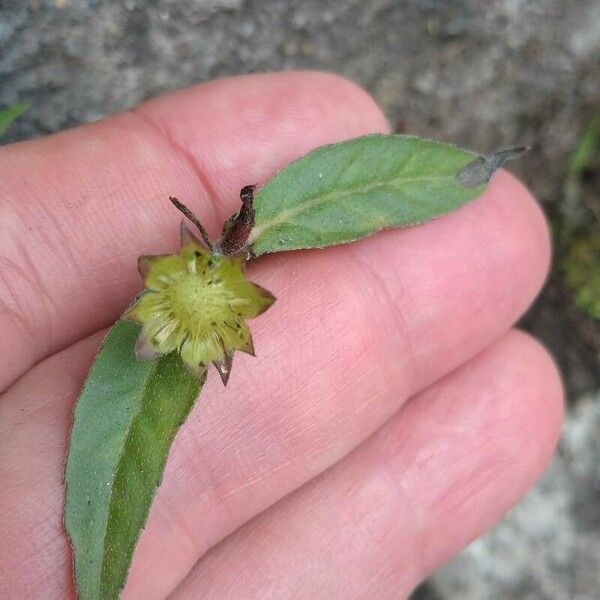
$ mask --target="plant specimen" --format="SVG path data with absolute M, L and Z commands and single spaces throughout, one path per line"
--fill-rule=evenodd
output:
M 65 524 L 73 546 L 77 590 L 82 600 L 117 599 L 125 581 L 133 553 L 161 477 L 173 437 L 192 409 L 212 364 L 225 384 L 230 380 L 236 350 L 255 354 L 247 319 L 255 318 L 271 306 L 275 296 L 245 278 L 246 262 L 266 253 L 323 247 L 350 242 L 386 228 L 414 225 L 442 215 L 481 195 L 492 173 L 506 161 L 519 155 L 524 149 L 504 150 L 485 158 L 447 144 L 410 136 L 377 134 L 321 147 L 292 163 L 259 188 L 250 185 L 241 189 L 241 209 L 226 222 L 219 240 L 212 242 L 193 212 L 174 197 L 170 199 L 197 231 L 182 223 L 180 249 L 173 254 L 141 257 L 137 263 L 146 287 L 109 332 L 91 368 L 75 410 L 66 473 Z

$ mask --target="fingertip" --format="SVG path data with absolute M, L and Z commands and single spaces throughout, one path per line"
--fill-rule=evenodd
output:
M 322 94 L 329 96 L 340 105 L 343 111 L 339 116 L 343 118 L 349 131 L 356 131 L 356 135 L 361 135 L 367 133 L 386 133 L 390 132 L 390 126 L 383 112 L 371 94 L 355 82 L 338 74 L 322 71 L 302 71 L 293 74 L 303 81 L 303 85 L 308 96 L 307 101 L 309 101 L 314 89 L 319 89 Z
M 481 422 L 482 452 L 489 454 L 492 464 L 496 464 L 498 479 L 497 512 L 490 511 L 491 522 L 500 516 L 538 480 L 552 457 L 559 438 L 564 410 L 562 382 L 556 363 L 543 344 L 529 334 L 519 330 L 511 330 L 479 358 L 479 363 L 487 369 L 487 380 L 496 398 L 495 405 L 487 404 L 486 417 Z M 486 389 L 482 387 L 482 395 L 486 394 Z
M 248 75 L 218 80 L 186 89 L 146 102 L 134 110 L 162 131 L 171 144 L 186 156 L 191 157 L 197 171 L 213 196 L 223 198 L 228 206 L 232 206 L 241 187 L 251 182 L 263 182 L 287 164 L 319 146 L 371 133 L 390 131 L 385 116 L 370 95 L 354 83 L 340 76 L 318 71 L 302 71 Z
M 411 489 L 411 504 L 420 508 L 417 512 L 422 559 L 416 580 L 422 579 L 499 520 L 539 479 L 551 459 L 559 437 L 563 413 L 563 388 L 556 365 L 546 349 L 527 333 L 511 330 L 471 361 L 430 388 L 406 407 L 400 436 L 403 441 L 405 489 Z M 407 452 L 413 446 L 417 451 Z
M 565 407 L 565 394 L 562 379 L 556 362 L 546 347 L 536 338 L 521 330 L 511 330 L 501 342 L 508 348 L 508 352 L 518 364 L 520 371 L 519 389 L 524 393 L 518 396 L 527 398 L 527 402 L 513 408 L 521 412 L 520 425 L 520 436 L 530 453 L 531 474 L 534 481 L 542 472 L 554 451 L 560 436 Z
M 498 207 L 498 216 L 501 224 L 507 231 L 510 227 L 510 236 L 515 250 L 519 253 L 522 263 L 529 267 L 530 279 L 535 294 L 540 289 L 548 274 L 551 261 L 551 241 L 548 223 L 540 204 L 529 190 L 516 176 L 505 170 L 501 170 L 494 175 L 484 196 L 494 205 Z
M 478 378 L 481 397 L 478 401 L 482 411 L 478 410 L 477 404 L 472 404 L 473 414 L 480 426 L 481 451 L 494 458 L 499 473 L 505 471 L 513 483 L 505 488 L 510 500 L 506 505 L 506 509 L 538 479 L 554 452 L 560 433 L 563 414 L 563 386 L 556 363 L 542 343 L 524 331 L 512 329 L 464 369 L 466 374 L 472 367 L 475 371 L 466 377 Z
M 389 131 L 389 125 L 383 113 L 371 95 L 357 84 L 342 76 L 327 71 L 303 71 L 273 72 L 224 78 L 200 84 L 150 100 L 139 106 L 136 110 L 159 119 L 173 131 L 174 121 L 183 121 L 181 129 L 176 130 L 181 142 L 186 140 L 180 137 L 186 133 L 190 136 L 198 135 L 198 131 L 189 127 L 190 121 L 201 120 L 205 114 L 211 114 L 215 125 L 221 130 L 229 122 L 239 133 L 240 144 L 244 142 L 244 135 L 258 127 L 268 131 L 273 126 L 289 133 L 301 133 L 301 127 L 321 127 L 326 133 L 333 128 L 339 130 L 338 136 L 351 137 L 368 133 Z M 225 121 L 213 118 L 219 112 L 228 117 Z M 201 123 L 207 127 L 211 123 Z

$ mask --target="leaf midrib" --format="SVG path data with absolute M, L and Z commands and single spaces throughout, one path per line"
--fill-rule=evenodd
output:
M 276 216 L 266 221 L 261 225 L 255 226 L 251 232 L 247 243 L 251 245 L 262 235 L 267 231 L 285 222 L 290 220 L 303 212 L 306 212 L 327 202 L 334 199 L 339 199 L 359 193 L 367 193 L 376 189 L 387 187 L 395 183 L 411 183 L 421 181 L 439 181 L 449 179 L 454 179 L 455 175 L 445 175 L 441 176 L 426 176 L 406 178 L 397 178 L 389 180 L 384 183 L 373 183 L 346 189 L 342 191 L 331 191 L 311 197 L 282 211 Z
M 158 361 L 155 360 L 146 375 L 138 397 L 138 409 L 132 416 L 129 422 L 121 450 L 119 454 L 118 465 L 114 472 L 111 483 L 108 505 L 107 516 L 104 527 L 104 534 L 102 538 L 102 544 L 103 550 L 99 578 L 99 591 L 104 590 L 104 575 L 107 562 L 107 537 L 111 512 L 113 501 L 114 483 L 117 479 L 123 464 L 123 457 L 127 441 L 135 422 L 143 410 L 143 400 L 146 395 L 152 377 L 158 366 Z

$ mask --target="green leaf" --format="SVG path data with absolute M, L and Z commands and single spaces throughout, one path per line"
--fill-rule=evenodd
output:
M 581 175 L 592 161 L 595 154 L 600 146 L 600 114 L 593 117 L 588 124 L 583 134 L 579 140 L 577 146 L 570 159 L 569 169 L 569 173 L 576 175 Z
M 4 135 L 3 134 L 10 125 L 15 120 L 28 110 L 29 106 L 29 102 L 20 102 L 4 109 L 0 110 L 0 136 Z
M 176 353 L 154 361 L 137 361 L 134 354 L 135 341 L 139 331 L 138 325 L 122 320 L 111 329 L 93 365 L 76 406 L 66 469 L 66 492 L 65 525 L 72 542 L 77 590 L 81 600 L 106 600 L 118 598 L 125 581 L 135 546 L 146 520 L 155 491 L 160 482 L 171 443 L 177 431 L 188 415 L 198 395 L 202 382 L 190 376 Z
M 467 187 L 459 182 L 457 175 L 465 166 L 479 158 L 476 154 L 442 143 L 411 136 L 377 135 L 366 136 L 319 148 L 289 165 L 271 179 L 257 192 L 254 200 L 255 224 L 248 241 L 253 255 L 276 251 L 329 246 L 355 240 L 385 228 L 416 224 L 447 213 L 481 194 L 486 185 Z

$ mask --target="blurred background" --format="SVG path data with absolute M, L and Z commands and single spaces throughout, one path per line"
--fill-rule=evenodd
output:
M 313 68 L 334 71 L 358 82 L 373 94 L 397 131 L 428 136 L 486 152 L 510 145 L 532 144 L 536 149 L 511 166 L 538 196 L 548 215 L 555 240 L 554 268 L 544 292 L 521 324 L 545 341 L 560 362 L 568 394 L 568 415 L 558 453 L 537 487 L 496 527 L 418 589 L 413 596 L 421 600 L 485 599 L 600 599 L 600 0 L 541 0 L 445 1 L 241 0 L 0 0 L 0 108 L 27 99 L 32 107 L 7 130 L 4 142 L 31 138 L 96 119 L 163 92 L 219 76 L 278 69 Z

